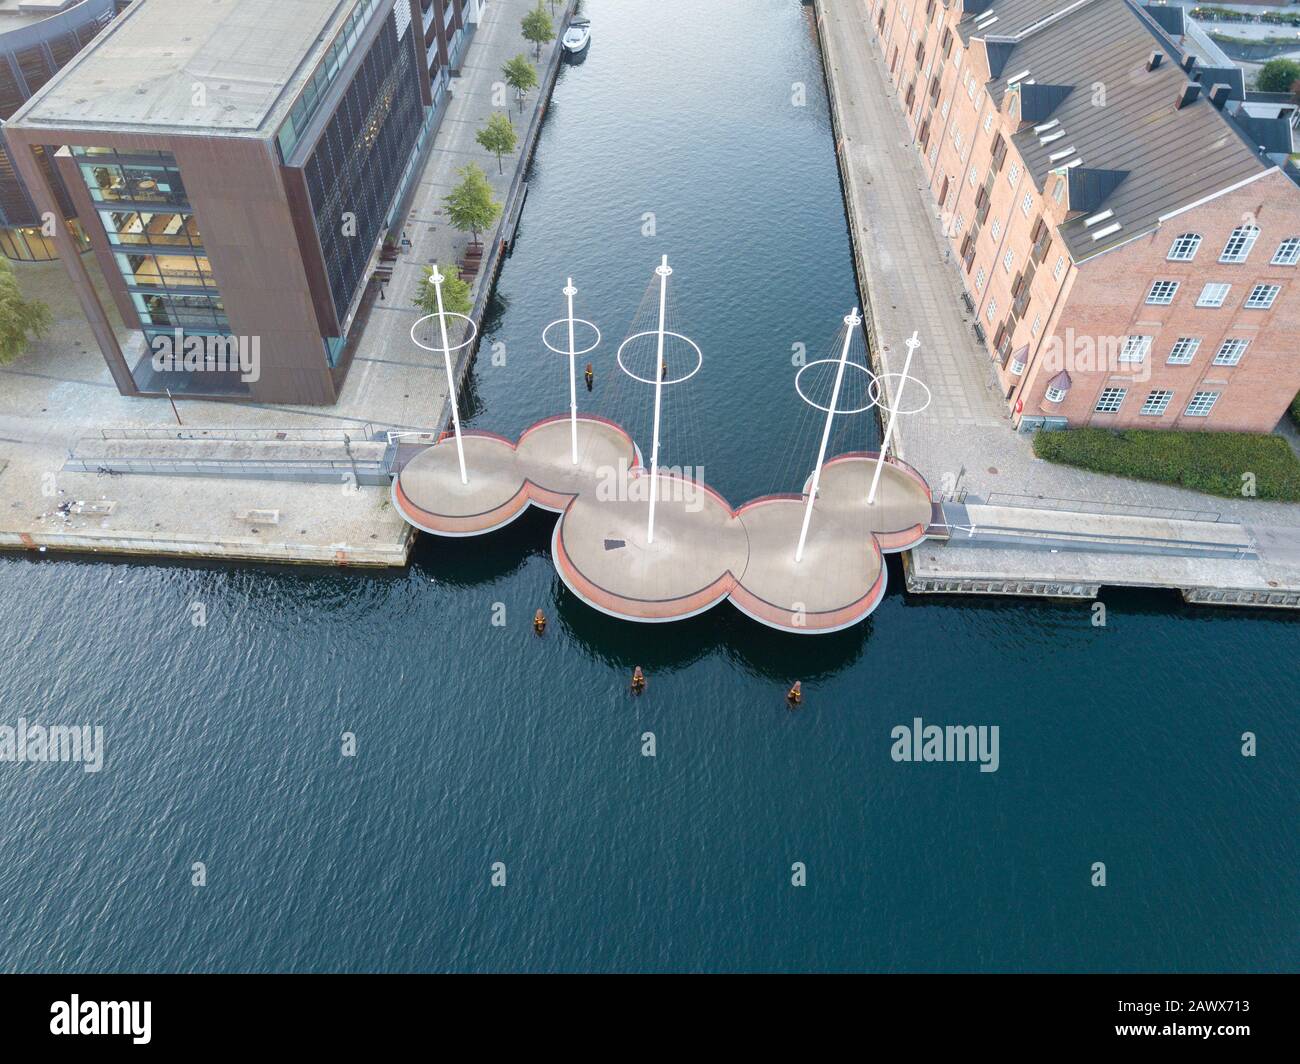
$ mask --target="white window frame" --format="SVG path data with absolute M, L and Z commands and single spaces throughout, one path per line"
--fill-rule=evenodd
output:
M 982 266 L 977 271 L 975 281 L 977 291 L 982 291 L 986 279 L 986 275 Z
M 1038 334 L 1041 327 L 1041 314 L 1036 313 L 1031 326 L 1031 335 L 1037 337 Z
M 1270 265 L 1293 266 L 1300 262 L 1300 236 L 1290 236 L 1281 242 L 1271 261 Z
M 1231 289 L 1231 284 L 1218 282 L 1206 282 L 1196 302 L 1196 306 L 1200 308 L 1219 308 L 1223 306 Z
M 996 241 L 1001 237 L 1002 227 L 1000 220 L 995 218 L 991 223 L 990 228 L 990 232 L 992 239 Z
M 1026 366 L 1025 362 L 1016 358 L 1012 358 L 1010 362 L 1009 370 L 1012 375 L 1019 376 L 1024 373 Z
M 1124 364 L 1140 364 L 1145 361 L 1154 340 L 1154 336 L 1140 335 L 1128 335 L 1117 357 L 1118 362 Z
M 1193 394 L 1184 411 L 1185 416 L 1194 417 L 1208 417 L 1222 393 L 1215 391 L 1198 391 Z
M 1251 224 L 1245 224 L 1235 228 L 1226 243 L 1218 261 L 1225 264 L 1236 264 L 1245 262 L 1260 234 L 1260 228 Z
M 1065 269 L 1065 259 L 1064 255 L 1059 256 L 1054 268 L 1053 273 L 1054 279 L 1059 281 Z
M 1145 302 L 1149 305 L 1168 305 L 1172 303 L 1180 286 L 1180 282 L 1173 280 L 1161 280 L 1153 281 Z
M 1197 233 L 1183 233 L 1174 239 L 1167 257 L 1167 261 L 1192 261 L 1196 254 L 1202 241 L 1202 236 Z
M 1058 403 L 1064 400 L 1068 391 L 1049 386 L 1045 390 L 1044 397 L 1047 402 Z
M 1172 389 L 1155 389 L 1149 392 L 1138 413 L 1143 416 L 1163 416 L 1167 410 L 1173 397 L 1174 393 Z
M 1270 310 L 1281 290 L 1281 285 L 1261 283 L 1254 286 L 1243 305 L 1243 309 L 1259 309 Z
M 1230 337 L 1223 340 L 1212 361 L 1212 365 L 1221 366 L 1234 366 L 1239 364 L 1250 343 L 1248 338 Z
M 1004 270 L 1009 274 L 1013 271 L 1015 259 L 1014 250 L 1008 250 L 1004 256 L 1003 261 Z
M 1021 203 L 1021 210 L 1023 215 L 1028 218 L 1032 212 L 1033 206 L 1033 196 L 1031 192 L 1026 192 Z
M 995 297 L 991 297 L 988 302 L 985 315 L 988 322 L 992 324 L 996 315 L 997 309 L 997 302 Z
M 1117 413 L 1121 408 L 1126 398 L 1128 389 L 1124 387 L 1114 386 L 1107 386 L 1100 392 L 1094 407 L 1094 413 Z
M 1179 337 L 1172 347 L 1167 358 L 1167 364 L 1176 365 L 1187 365 L 1192 362 L 1201 344 L 1201 339 L 1197 337 Z M 1180 347 L 1185 347 L 1185 350 L 1180 351 Z
M 1008 182 L 1013 188 L 1017 185 L 1022 169 L 1020 163 L 1012 163 L 1007 172 L 1007 178 Z

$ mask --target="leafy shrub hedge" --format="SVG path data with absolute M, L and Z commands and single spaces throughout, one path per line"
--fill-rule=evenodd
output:
M 1218 432 L 1191 432 L 1081 428 L 1037 433 L 1034 439 L 1034 453 L 1045 460 L 1098 472 L 1170 484 L 1225 497 L 1243 498 L 1244 474 L 1253 473 L 1256 498 L 1300 502 L 1300 461 L 1281 436 Z

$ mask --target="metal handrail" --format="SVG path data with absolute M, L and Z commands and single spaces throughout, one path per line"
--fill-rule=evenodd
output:
M 340 442 L 357 430 L 338 428 L 278 429 L 207 429 L 128 427 L 117 429 L 100 429 L 99 438 L 105 441 L 149 440 L 233 441 L 268 442 Z M 373 423 L 367 422 L 360 426 L 368 442 L 375 435 Z
M 1019 502 L 1010 502 L 1006 505 L 1037 509 L 1068 510 L 1087 513 L 1114 514 L 1120 516 L 1142 516 L 1160 518 L 1214 522 L 1221 521 L 1222 516 L 1219 512 L 1172 507 L 1157 507 L 1134 504 L 1111 503 L 1002 492 L 990 492 L 985 497 L 985 505 L 998 505 L 994 499 L 1023 500 Z M 1067 505 L 1050 505 L 1054 503 L 1061 503 Z

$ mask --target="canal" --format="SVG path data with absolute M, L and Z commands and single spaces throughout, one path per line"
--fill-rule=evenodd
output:
M 726 605 L 692 621 L 648 628 L 610 620 L 572 600 L 547 556 L 553 518 L 535 512 L 485 540 L 420 542 L 410 570 L 393 574 L 0 557 L 0 622 L 9 660 L 0 675 L 0 723 L 103 725 L 105 767 L 0 765 L 1 955 L 5 969 L 282 970 L 1287 970 L 1300 963 L 1296 918 L 1297 624 L 1284 616 L 1186 609 L 1174 596 L 1105 595 L 1105 625 L 1087 604 L 905 597 L 895 562 L 888 597 L 865 624 L 833 636 L 800 639 L 761 628 Z M 612 350 L 633 325 L 659 255 L 671 256 L 675 323 L 702 347 L 705 367 L 668 400 L 665 461 L 704 466 L 706 479 L 733 501 L 797 486 L 813 457 L 817 425 L 793 393 L 794 355 L 824 356 L 856 292 L 815 33 L 797 0 L 586 0 L 595 35 L 586 60 L 563 69 L 537 152 L 517 245 L 504 268 L 473 378 L 471 424 L 510 435 L 568 403 L 563 365 L 538 342 L 542 327 L 561 315 L 564 277 L 579 286 L 578 309 L 605 332 L 583 407 L 620 417 L 646 446 L 650 397 L 616 375 Z M 892 761 L 892 728 L 923 722 L 998 726 L 999 766 Z M 876 428 L 868 417 L 844 418 L 831 450 L 869 446 Z M 650 678 L 646 695 L 632 699 L 626 681 L 638 663 Z M 800 678 L 805 706 L 789 713 L 782 696 Z M 551 618 L 542 639 L 529 626 L 537 607 Z M 1257 757 L 1242 757 L 1242 733 L 1256 735 Z

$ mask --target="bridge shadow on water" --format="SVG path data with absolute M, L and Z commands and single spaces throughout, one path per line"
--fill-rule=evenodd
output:
M 872 618 L 841 632 L 808 636 L 777 631 L 747 617 L 729 603 L 722 603 L 693 618 L 666 623 L 648 624 L 618 619 L 597 611 L 580 600 L 552 572 L 548 598 L 557 613 L 550 621 L 592 659 L 629 672 L 634 665 L 658 671 L 680 668 L 719 653 L 757 677 L 783 681 L 793 671 L 806 680 L 834 674 L 860 659 L 872 632 Z M 464 589 L 495 583 L 520 570 L 530 558 L 545 554 L 550 565 L 550 541 L 558 516 L 532 507 L 513 523 L 485 538 L 441 539 L 421 535 L 413 553 L 412 566 L 420 574 L 446 587 Z

